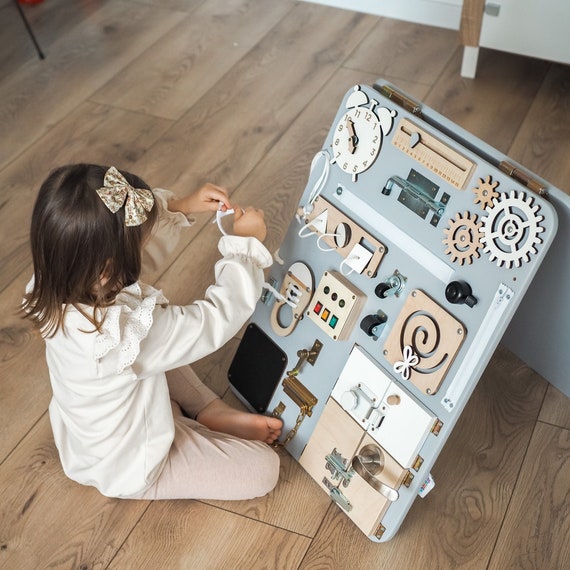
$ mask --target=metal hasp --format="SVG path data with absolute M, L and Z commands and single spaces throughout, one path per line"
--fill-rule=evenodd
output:
M 430 210 L 433 214 L 429 223 L 433 226 L 437 226 L 445 211 L 446 206 L 449 200 L 450 196 L 444 192 L 440 200 L 436 200 L 435 198 L 440 188 L 428 179 L 412 169 L 406 180 L 399 176 L 393 176 L 389 178 L 382 191 L 383 195 L 389 195 L 394 187 L 401 190 L 397 200 L 423 219 L 426 219 Z
M 332 478 L 334 480 L 342 480 L 342 486 L 347 487 L 351 479 L 354 474 L 354 470 L 346 467 L 350 463 L 346 458 L 345 460 L 335 447 L 330 454 L 326 455 L 325 459 L 326 461 L 325 468 L 331 472 Z

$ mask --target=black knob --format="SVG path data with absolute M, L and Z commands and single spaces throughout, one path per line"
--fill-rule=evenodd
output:
M 472 294 L 472 290 L 470 285 L 463 281 L 453 281 L 448 284 L 445 290 L 446 299 L 451 303 L 456 304 L 466 304 L 470 307 L 472 307 L 477 303 L 477 299 Z

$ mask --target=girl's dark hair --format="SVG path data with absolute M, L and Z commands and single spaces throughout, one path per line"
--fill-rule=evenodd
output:
M 45 336 L 53 336 L 63 325 L 66 307 L 73 304 L 100 332 L 105 312 L 98 310 L 111 304 L 121 289 L 136 282 L 140 276 L 143 241 L 149 236 L 157 216 L 156 202 L 145 222 L 138 226 L 125 226 L 124 207 L 112 214 L 95 191 L 104 185 L 104 176 L 109 167 L 90 164 L 73 164 L 54 169 L 42 184 L 33 210 L 30 235 L 34 270 L 34 284 L 23 305 L 25 316 L 34 322 Z M 120 172 L 133 187 L 150 189 L 146 183 L 132 173 Z M 86 305 L 94 309 L 85 308 L 79 305 Z

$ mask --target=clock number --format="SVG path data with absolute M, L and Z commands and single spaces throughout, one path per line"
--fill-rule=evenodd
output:
M 376 144 L 378 141 L 378 135 L 375 135 L 373 141 L 372 140 L 373 144 Z
M 348 167 L 348 163 L 346 162 L 345 162 L 342 168 L 342 169 L 346 171 Z
M 354 165 L 352 171 L 354 173 L 358 172 L 358 165 Z
M 375 156 L 376 154 L 376 150 L 374 147 L 371 149 L 370 156 Z
M 366 168 L 368 164 L 368 160 L 364 160 L 362 166 L 364 167 L 362 168 Z
M 369 123 L 372 117 L 372 114 L 368 112 L 366 112 L 365 115 L 366 122 L 367 120 Z
M 343 129 L 343 125 L 344 124 L 340 123 L 338 125 L 337 131 L 338 129 L 338 132 L 341 132 Z
M 354 114 L 356 118 L 359 118 L 361 114 L 361 111 L 359 109 L 355 109 Z
M 337 146 L 340 144 L 340 138 L 336 138 L 334 143 L 336 147 Z

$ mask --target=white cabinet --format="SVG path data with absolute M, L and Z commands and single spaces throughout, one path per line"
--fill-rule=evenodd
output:
M 564 63 L 570 63 L 570 2 L 566 0 L 495 0 L 484 3 L 478 41 L 466 42 L 462 71 L 463 77 L 475 77 L 479 46 Z M 472 5 L 481 3 L 476 0 L 465 0 L 464 12 Z
M 458 30 L 460 25 L 462 0 L 311 0 L 315 3 L 397 19 L 407 21 Z

